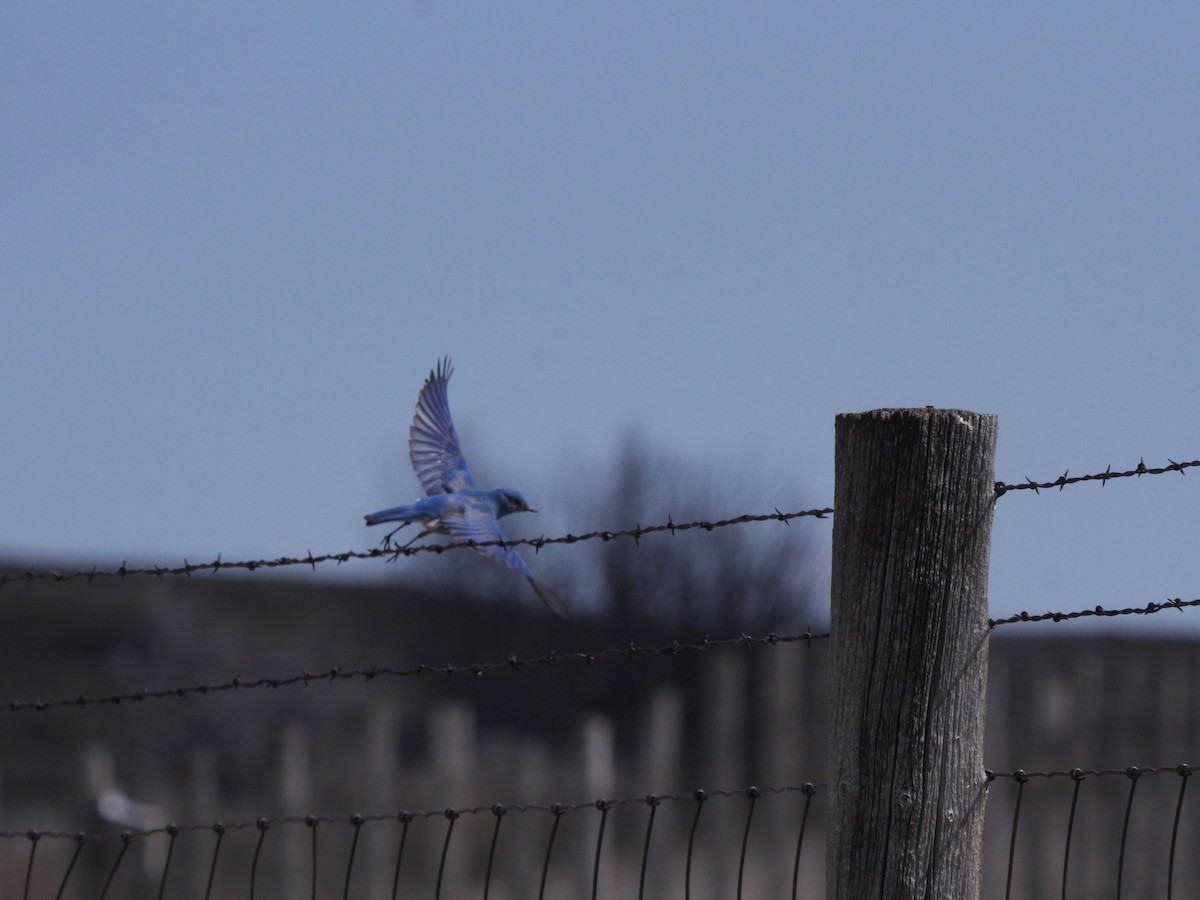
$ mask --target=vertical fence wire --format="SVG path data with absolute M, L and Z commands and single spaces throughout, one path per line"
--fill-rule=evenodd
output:
M 554 822 L 550 834 L 545 855 L 538 896 L 538 900 L 544 900 L 547 877 L 556 835 L 562 815 L 565 810 L 561 803 L 554 803 L 551 808 L 551 812 L 554 816 Z
M 459 813 L 453 809 L 447 809 L 444 814 L 448 822 L 446 833 L 439 863 L 437 879 L 435 890 L 435 900 L 440 900 L 445 864 L 456 820 L 458 819 Z
M 743 879 L 749 836 L 755 808 L 760 793 L 757 787 L 752 786 L 747 788 L 745 793 L 750 802 L 745 824 L 739 860 L 737 887 L 737 900 L 742 900 Z
M 216 835 L 216 840 L 210 865 L 204 900 L 210 900 L 220 851 L 225 831 L 225 826 L 219 822 L 212 826 L 212 829 Z
M 1016 841 L 1022 800 L 1024 788 L 1028 778 L 1024 770 L 1017 769 L 1013 776 L 1018 784 L 1017 797 L 1014 810 L 1007 867 L 1005 900 L 1009 900 L 1011 896 L 1012 880 Z
M 67 867 L 55 896 L 55 900 L 61 900 L 69 878 L 73 870 L 86 842 L 85 834 L 77 833 L 74 838 L 76 842 L 76 849 Z
M 658 806 L 660 802 L 656 795 L 650 794 L 645 798 L 645 802 L 649 806 L 650 810 L 644 841 L 639 883 L 638 900 L 643 900 L 647 865 L 651 836 Z
M 1125 773 L 1130 780 L 1130 788 L 1127 800 L 1121 836 L 1116 891 L 1117 900 L 1120 900 L 1122 893 L 1124 863 L 1129 824 L 1137 783 L 1141 773 L 1137 767 L 1129 767 Z
M 22 896 L 23 900 L 28 900 L 32 874 L 38 841 L 40 837 L 40 833 L 32 829 L 27 832 L 27 837 L 30 842 L 30 851 L 26 869 L 23 892 Z
M 412 820 L 411 814 L 406 811 L 403 811 L 398 814 L 398 818 L 402 825 L 402 829 L 397 854 L 393 878 L 391 896 L 392 900 L 396 900 L 398 884 L 409 825 Z
M 317 867 L 318 863 L 317 840 L 317 828 L 320 820 L 315 816 L 310 814 L 305 817 L 305 824 L 310 832 L 310 854 L 311 858 L 310 885 L 310 900 L 316 900 L 317 892 Z
M 265 818 L 259 818 L 256 822 L 256 826 L 259 831 L 259 837 L 256 846 L 252 862 L 249 894 L 250 900 L 254 900 L 255 894 L 257 870 L 266 834 L 270 826 L 269 821 Z
M 1071 771 L 1071 777 L 1074 781 L 1074 785 L 1066 835 L 1063 861 L 1062 884 L 1061 900 L 1066 900 L 1068 887 L 1068 869 L 1075 817 L 1080 789 L 1084 776 L 1081 769 L 1076 768 Z
M 1175 810 L 1170 847 L 1168 870 L 1167 900 L 1172 900 L 1173 890 L 1173 880 L 1175 855 L 1180 818 L 1183 801 L 1188 779 L 1191 774 L 1191 768 L 1185 764 L 1180 764 L 1176 770 L 1181 778 L 1180 788 Z
M 690 891 L 694 842 L 702 810 L 707 797 L 704 790 L 696 790 L 693 794 L 697 806 L 689 836 L 686 863 L 685 886 L 685 900 L 690 900 Z
M 166 832 L 169 837 L 169 841 L 165 860 L 157 896 L 157 900 L 163 900 L 165 893 L 165 888 L 168 873 L 177 837 L 179 833 L 178 827 L 174 824 L 169 824 L 166 828 Z
M 596 801 L 596 807 L 601 810 L 601 818 L 598 830 L 596 848 L 593 866 L 591 900 L 596 900 L 598 890 L 599 872 L 604 833 L 609 810 L 612 806 L 609 801 L 601 799 Z
M 351 823 L 354 829 L 354 833 L 349 854 L 347 865 L 343 896 L 343 900 L 349 900 L 351 880 L 357 847 L 358 845 L 361 828 L 363 824 L 363 819 L 361 815 L 356 814 L 351 817 Z M 314 877 L 314 893 L 315 891 L 315 875 Z
M 801 819 L 793 868 L 791 898 L 796 900 L 798 889 L 798 873 L 807 822 L 812 799 L 816 788 L 810 783 L 805 783 L 801 789 L 806 798 Z
M 128 850 L 133 838 L 132 834 L 127 831 L 122 833 L 120 837 L 122 846 L 110 870 L 99 896 L 99 900 L 104 900 L 113 881 L 120 865 Z
M 483 899 L 487 900 L 490 892 L 490 886 L 494 860 L 502 819 L 507 811 L 503 804 L 494 804 L 491 809 L 495 821 L 492 838 L 490 845 L 485 877 Z

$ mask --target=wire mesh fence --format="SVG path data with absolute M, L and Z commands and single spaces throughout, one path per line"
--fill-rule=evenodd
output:
M 684 897 L 799 897 L 823 895 L 824 787 L 808 784 L 674 793 L 541 805 L 514 804 L 335 816 L 260 817 L 252 821 L 178 824 L 114 833 L 0 832 L 7 897 L 73 897 L 282 896 L 293 897 Z M 986 772 L 993 806 L 985 849 L 985 897 L 1192 896 L 1200 872 L 1194 811 L 1184 806 L 1193 769 L 1184 764 L 1149 769 Z
M 0 833 L 9 850 L 10 868 L 22 869 L 18 855 L 25 853 L 21 897 L 96 895 L 94 880 L 100 879 L 99 896 L 193 896 L 202 886 L 205 898 L 229 895 L 344 896 L 573 896 L 660 897 L 681 892 L 684 897 L 709 897 L 736 867 L 736 896 L 761 896 L 768 885 L 793 897 L 812 880 L 815 785 L 804 785 L 656 794 L 571 804 L 491 806 L 347 816 L 260 817 L 252 822 L 171 825 L 112 834 Z M 732 848 L 717 845 L 710 837 L 731 820 L 740 826 Z M 778 865 L 781 847 L 789 849 L 790 867 Z
M 775 781 L 773 787 L 637 794 L 622 790 L 614 775 L 611 790 L 583 803 L 518 802 L 477 805 L 438 804 L 434 778 L 419 795 L 434 800 L 419 810 L 251 815 L 231 821 L 149 822 L 135 815 L 139 803 L 112 790 L 88 794 L 109 804 L 77 830 L 28 826 L 0 832 L 0 896 L 39 897 L 352 897 L 705 897 L 812 896 L 824 893 L 825 789 L 820 783 Z M 980 784 L 989 790 L 985 869 L 985 897 L 1096 896 L 1115 888 L 1115 896 L 1189 896 L 1200 887 L 1200 833 L 1186 800 L 1191 768 L 1183 763 L 1151 768 L 1083 768 L 980 773 Z M 155 707 L 150 701 L 204 701 L 325 684 L 349 688 L 446 676 L 468 681 L 522 671 L 554 680 L 567 670 L 590 670 L 648 659 L 671 661 L 693 656 L 741 659 L 746 653 L 808 649 L 828 641 L 829 633 L 808 631 L 786 634 L 735 635 L 604 646 L 594 650 L 516 654 L 473 663 L 336 666 L 275 676 L 248 675 L 109 692 L 88 686 L 43 698 L 0 698 L 0 709 L 15 713 Z M 472 542 L 265 560 L 62 572 L 30 569 L 0 574 L 0 587 L 137 578 L 287 567 L 469 548 Z M 506 543 L 534 546 L 717 529 L 753 522 L 827 518 L 832 507 L 610 530 Z M 756 691 L 761 705 L 740 719 L 718 716 L 718 729 L 753 729 L 762 718 L 798 711 L 794 696 L 780 709 L 781 688 L 761 679 L 750 687 L 734 665 L 713 676 L 714 685 L 738 683 L 743 692 L 712 704 L 741 705 Z M 1139 606 L 1025 613 L 989 621 L 990 627 L 1184 611 L 1200 602 L 1175 598 Z M 1054 479 L 996 484 L 996 495 L 1176 472 L 1200 465 L 1198 460 Z M 813 713 L 778 738 L 795 741 L 799 729 L 820 733 L 823 716 Z M 0 752 L 0 786 L 13 764 Z M 820 750 L 808 749 L 795 755 L 823 763 Z M 669 739 L 686 745 L 689 737 L 677 731 Z M 113 830 L 123 815 L 135 825 Z
M 995 789 L 990 801 L 1000 808 L 991 810 L 997 848 L 1007 839 L 1007 852 L 1003 854 L 1003 897 L 1090 897 L 1101 896 L 1158 897 L 1193 896 L 1200 876 L 1196 863 L 1196 826 L 1184 817 L 1187 788 L 1193 771 L 1188 764 L 1147 768 L 1132 766 L 1123 769 L 1072 769 L 1068 771 L 1023 771 L 988 773 L 988 780 L 1004 784 L 1008 791 L 1002 802 Z M 990 887 L 997 897 L 1001 881 L 996 870 Z M 996 852 L 992 870 L 999 869 L 1001 854 Z

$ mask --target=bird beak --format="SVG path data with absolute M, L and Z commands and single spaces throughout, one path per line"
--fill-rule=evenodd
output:
M 535 508 L 531 507 L 526 507 L 526 511 L 533 513 L 536 513 L 537 511 Z

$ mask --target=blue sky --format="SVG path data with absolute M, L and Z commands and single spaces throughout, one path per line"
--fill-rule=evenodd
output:
M 585 520 L 554 498 L 566 483 L 602 476 L 626 433 L 724 474 L 745 497 L 745 508 L 713 509 L 712 517 L 825 505 L 832 499 L 833 421 L 837 412 L 932 404 L 999 415 L 998 478 L 1014 480 L 1200 457 L 1196 352 L 1200 323 L 1199 8 L 1194 4 L 1015 3 L 987 9 L 945 4 L 418 2 L 401 3 L 7 4 L 0 12 L 0 325 L 5 439 L 0 444 L 0 557 L 89 564 L 270 557 L 372 546 L 361 514 L 417 496 L 403 444 L 417 389 L 440 354 L 454 356 L 453 407 L 477 475 L 522 487 L 543 513 L 514 534 L 633 525 Z M 1129 605 L 1200 594 L 1200 474 L 1003 497 L 993 534 L 992 611 Z M 799 523 L 813 530 L 827 553 L 829 523 Z M 1170 613 L 1172 629 L 1200 621 Z

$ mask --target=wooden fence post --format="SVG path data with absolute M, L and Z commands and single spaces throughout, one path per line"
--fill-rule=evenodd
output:
M 871 897 L 893 900 L 972 900 L 981 894 L 981 853 L 986 784 L 982 755 L 987 658 L 987 576 L 994 494 L 993 466 L 997 424 L 995 416 L 929 408 L 882 410 L 836 417 L 831 633 L 832 641 L 829 751 L 831 810 L 827 848 L 827 897 L 848 900 Z

